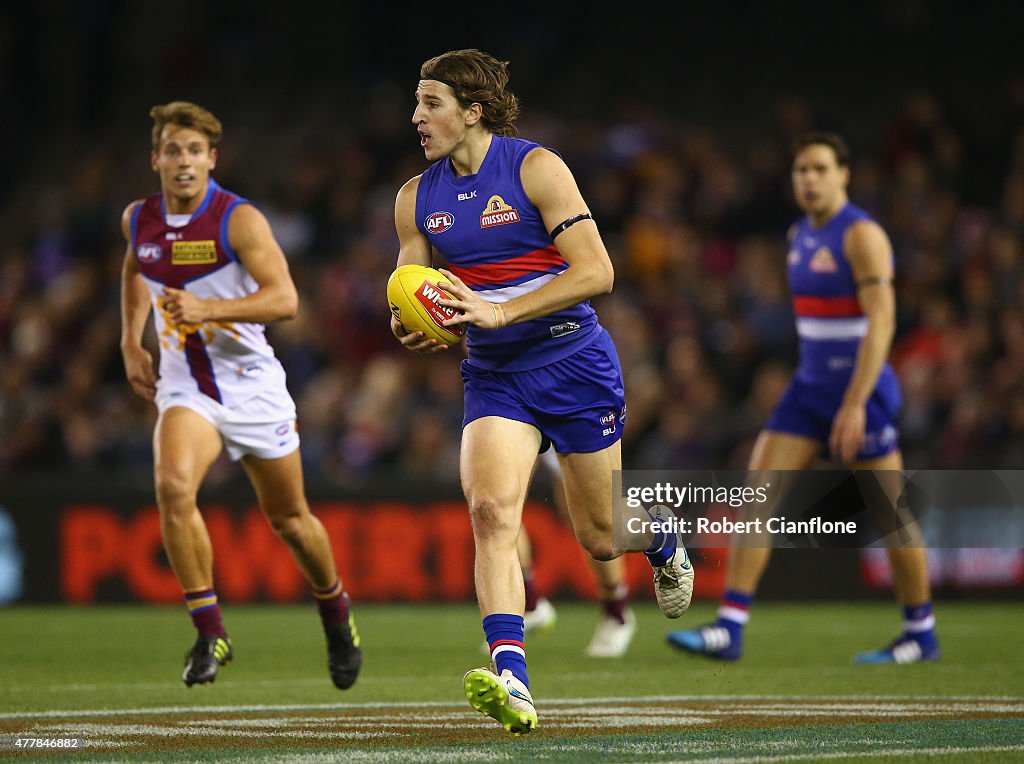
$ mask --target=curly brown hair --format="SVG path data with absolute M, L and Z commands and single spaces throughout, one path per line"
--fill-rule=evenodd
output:
M 500 60 L 478 49 L 464 49 L 447 52 L 429 59 L 420 66 L 420 78 L 438 81 L 451 86 L 459 103 L 466 107 L 473 103 L 480 103 L 483 110 L 482 121 L 485 127 L 498 136 L 506 137 L 516 135 L 515 121 L 520 111 L 520 99 L 507 86 L 509 79 L 508 70 L 509 62 Z
M 150 110 L 149 114 L 154 121 L 152 132 L 152 142 L 154 150 L 158 150 L 162 131 L 166 125 L 171 124 L 193 129 L 203 133 L 207 136 L 211 148 L 216 147 L 223 135 L 223 129 L 220 120 L 209 111 L 202 107 L 190 102 L 182 101 L 176 101 L 161 105 L 156 105 Z

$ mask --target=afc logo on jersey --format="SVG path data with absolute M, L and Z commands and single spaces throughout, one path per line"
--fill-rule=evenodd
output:
M 424 222 L 424 228 L 428 234 L 440 234 L 450 229 L 454 224 L 454 216 L 448 212 L 440 211 L 429 214 Z
M 488 201 L 484 211 L 481 215 L 480 222 L 480 227 L 483 229 L 496 226 L 520 222 L 520 217 L 518 211 L 514 208 L 510 206 L 498 195 L 492 195 Z
M 833 255 L 827 246 L 822 246 L 815 251 L 809 262 L 809 271 L 817 273 L 836 273 L 838 270 L 838 265 Z
M 153 263 L 159 261 L 163 254 L 162 247 L 158 244 L 146 242 L 142 244 L 138 247 L 137 254 L 139 261 L 146 263 Z

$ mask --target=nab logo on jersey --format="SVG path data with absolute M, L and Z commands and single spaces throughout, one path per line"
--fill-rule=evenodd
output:
M 451 228 L 454 224 L 454 216 L 448 212 L 434 212 L 427 217 L 424 224 L 426 232 L 432 234 L 439 234 L 444 232 Z
M 520 217 L 518 211 L 514 208 L 510 206 L 498 195 L 492 195 L 488 201 L 484 211 L 481 216 L 481 221 L 480 226 L 482 229 L 506 224 L 520 222 Z
M 809 263 L 809 271 L 817 273 L 834 273 L 838 271 L 838 266 L 834 257 L 828 247 L 823 246 L 816 250 Z
M 144 263 L 154 263 L 161 259 L 163 252 L 160 245 L 152 243 L 143 243 L 138 248 L 137 256 L 140 261 Z

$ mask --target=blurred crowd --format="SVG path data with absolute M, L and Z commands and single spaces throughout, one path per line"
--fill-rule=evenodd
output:
M 623 441 L 625 466 L 635 468 L 742 468 L 754 438 L 794 368 L 797 346 L 785 274 L 786 230 L 798 215 L 789 187 L 789 141 L 804 129 L 824 127 L 845 132 L 854 150 L 850 196 L 886 226 L 896 252 L 898 325 L 892 358 L 903 385 L 902 440 L 910 468 L 1017 468 L 1024 459 L 1024 79 L 990 84 L 985 122 L 956 113 L 937 94 L 910 92 L 879 129 L 846 131 L 840 120 L 825 119 L 807 99 L 779 95 L 768 128 L 681 123 L 650 104 L 636 104 L 584 120 L 526 106 L 519 133 L 563 153 L 593 211 L 616 267 L 615 291 L 592 301 L 617 343 L 626 377 L 628 419 Z M 413 103 L 408 91 L 374 87 L 348 118 L 247 119 L 244 112 L 224 113 L 225 138 L 215 176 L 222 185 L 251 199 L 268 217 L 285 251 L 303 301 L 298 318 L 268 328 L 297 403 L 307 471 L 344 483 L 397 474 L 456 480 L 462 406 L 459 350 L 424 358 L 402 350 L 389 333 L 385 284 L 398 255 L 392 208 L 399 185 L 427 166 L 409 121 Z M 0 265 L 0 476 L 47 468 L 100 474 L 148 472 L 155 409 L 130 393 L 119 354 L 119 274 L 124 252 L 119 216 L 128 202 L 158 190 L 148 165 L 148 119 L 140 113 L 127 148 L 109 142 L 75 147 L 74 160 L 57 170 L 41 166 L 20 182 L 18 207 L 7 197 Z

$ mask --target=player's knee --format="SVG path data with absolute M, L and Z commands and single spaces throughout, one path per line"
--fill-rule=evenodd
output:
M 268 516 L 270 524 L 276 535 L 289 545 L 300 544 L 304 538 L 305 526 L 303 515 L 299 510 L 275 513 Z
M 601 561 L 608 561 L 614 559 L 616 556 L 610 537 L 606 538 L 602 536 L 596 536 L 586 539 L 581 539 L 581 543 L 586 551 L 594 560 Z
M 616 554 L 613 545 L 611 528 L 602 523 L 592 521 L 585 524 L 577 525 L 575 530 L 579 543 L 592 558 L 599 561 L 605 561 L 616 558 Z
M 504 511 L 502 506 L 494 500 L 485 498 L 475 498 L 469 502 L 469 512 L 475 538 L 491 539 L 498 538 L 504 535 L 515 537 L 514 530 L 510 521 L 510 512 Z
M 184 507 L 190 510 L 194 504 L 195 493 L 194 482 L 189 474 L 184 471 L 168 468 L 160 468 L 155 474 L 155 490 L 158 503 L 164 513 L 173 513 L 177 507 Z

